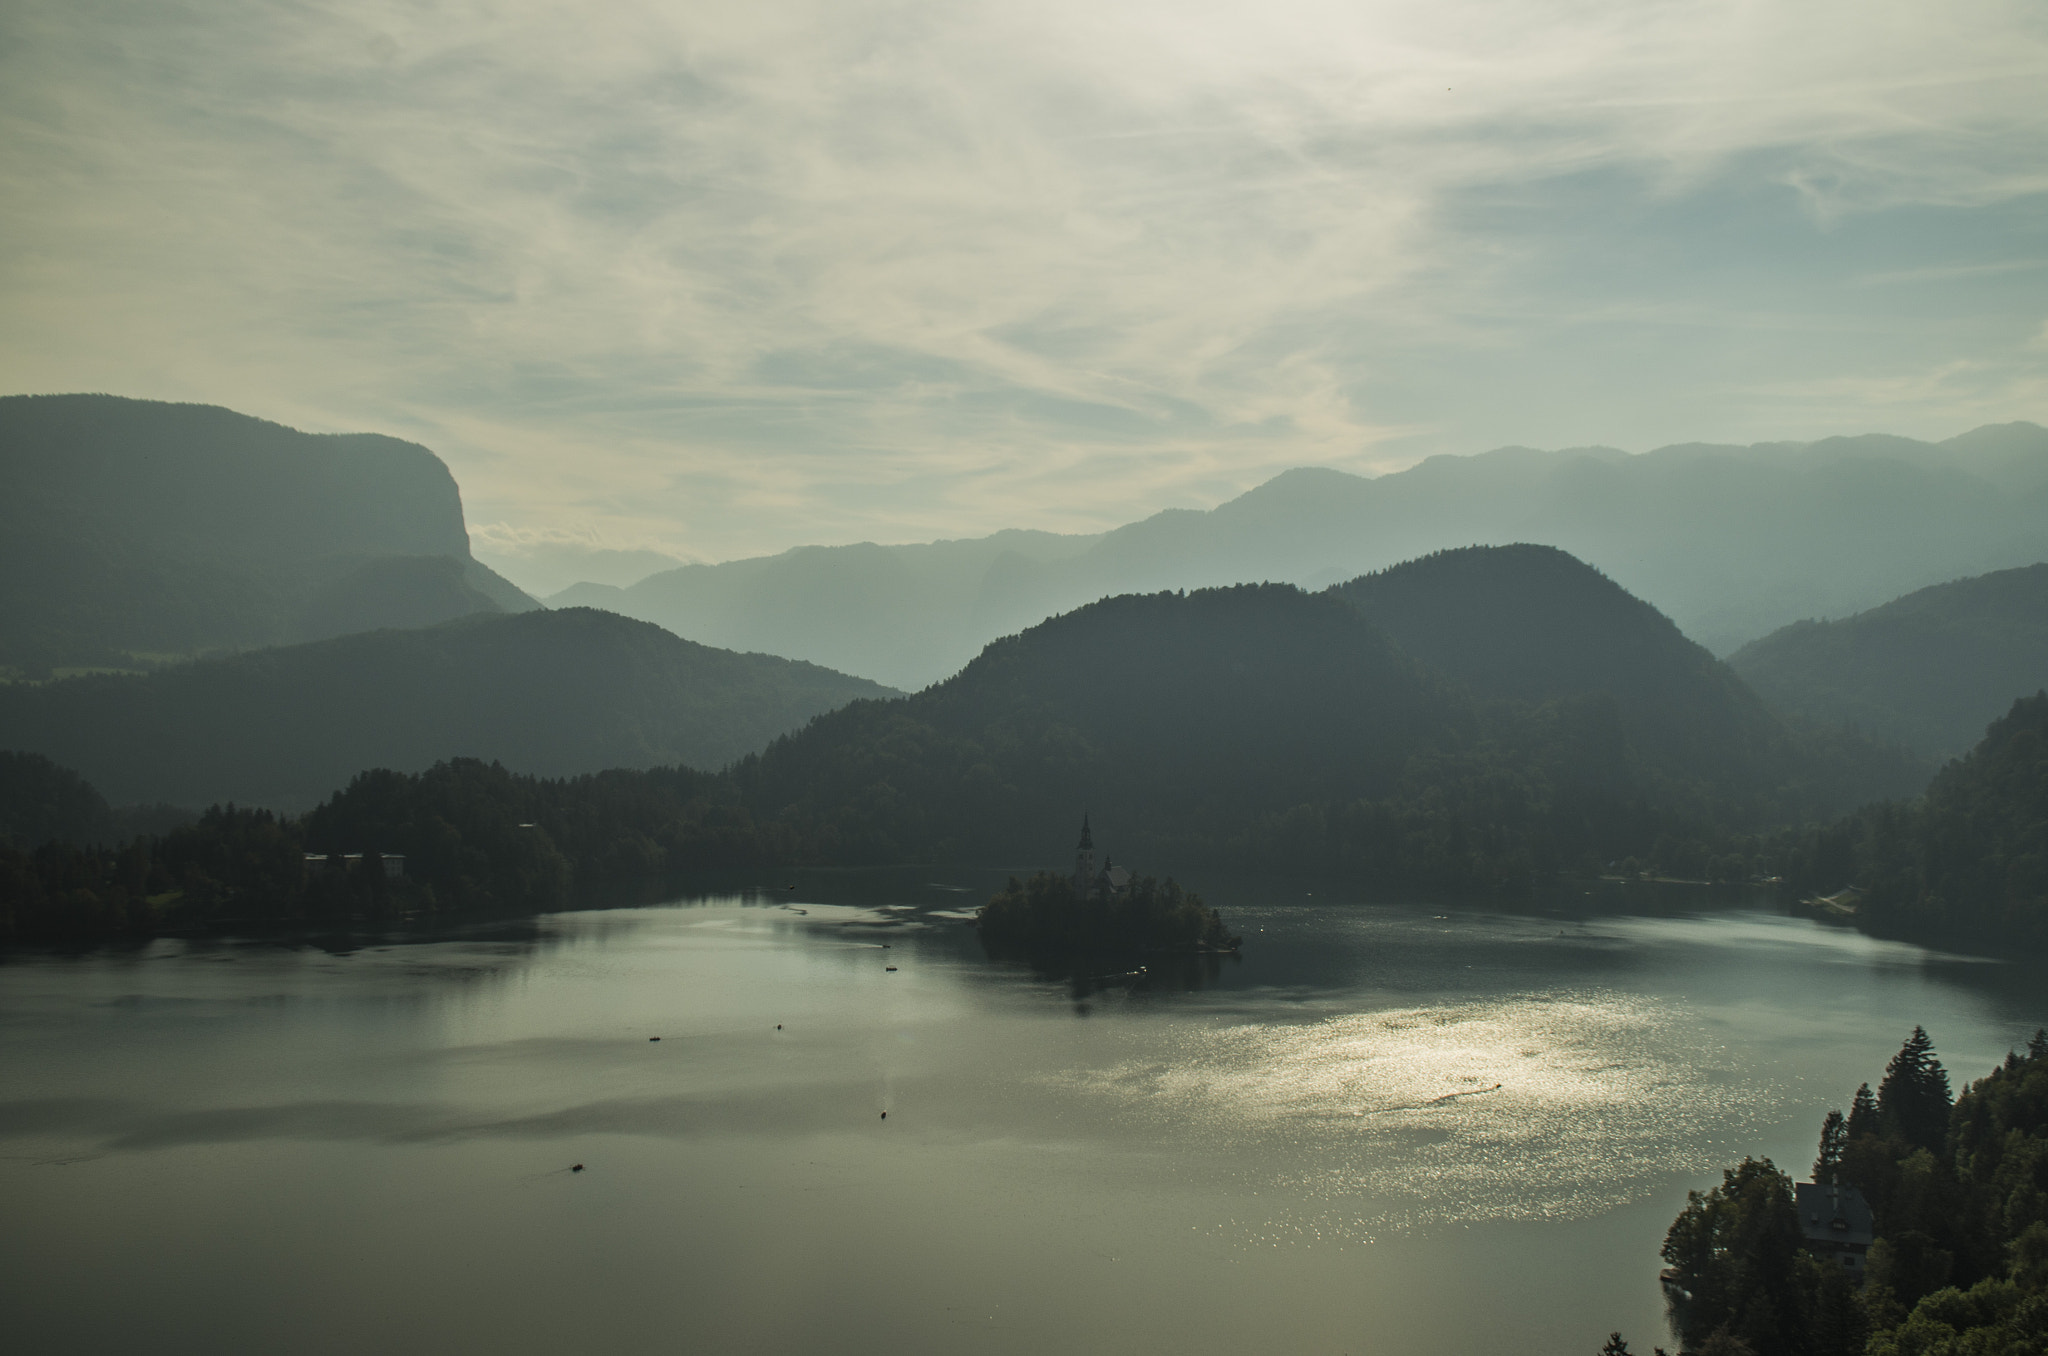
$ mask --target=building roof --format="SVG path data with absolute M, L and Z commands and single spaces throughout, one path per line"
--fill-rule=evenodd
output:
M 1819 1245 L 1868 1247 L 1873 1240 L 1873 1220 L 1870 1208 L 1859 1190 L 1853 1187 L 1816 1183 L 1797 1183 L 1794 1187 L 1796 1204 L 1803 1234 L 1809 1243 Z

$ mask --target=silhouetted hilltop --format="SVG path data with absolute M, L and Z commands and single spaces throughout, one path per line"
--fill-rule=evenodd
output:
M 215 407 L 131 400 L 101 395 L 0 397 L 0 616 L 0 665 L 36 670 L 59 664 L 122 664 L 131 655 L 180 655 L 208 649 L 246 647 L 428 617 L 436 621 L 464 610 L 520 610 L 535 604 L 470 557 L 457 488 L 445 465 L 423 446 L 373 434 L 312 435 Z M 453 566 L 385 566 L 389 558 L 434 558 Z
M 224 800 L 296 810 L 309 806 L 370 767 L 415 771 L 456 755 L 498 760 L 517 770 L 551 776 L 677 763 L 715 769 L 851 699 L 889 694 L 879 686 L 795 661 L 716 650 L 679 639 L 651 625 L 588 609 L 472 617 L 422 630 L 387 630 L 167 667 L 150 675 L 92 675 L 40 685 L 0 686 L 0 746 L 35 751 L 77 769 L 116 800 L 161 801 L 197 806 Z
M 1728 661 L 1765 699 L 1787 714 L 1818 722 L 1853 723 L 1881 736 L 1941 757 L 1955 756 L 1973 745 L 2016 695 L 2048 685 L 2048 564 L 2036 564 L 1926 588 L 1873 609 L 1841 620 L 1797 622 L 1739 650 Z
M 111 807 L 99 791 L 81 776 L 37 754 L 0 750 L 0 847 L 28 852 L 46 843 L 116 845 L 140 835 L 166 832 L 192 820 L 192 814 L 166 805 Z
M 1793 757 L 1786 732 L 1732 670 L 1683 635 L 1666 616 L 1586 564 L 1553 547 L 1520 544 L 1500 547 L 1471 547 L 1439 552 L 1336 587 L 1334 591 L 1415 659 L 1489 697 L 1535 703 L 1600 694 L 1611 696 L 1637 749 L 1674 771 L 1721 780 L 1756 780 Z
M 1635 456 L 1609 448 L 1503 449 L 1471 457 L 1435 456 L 1405 471 L 1369 479 L 1322 467 L 1291 470 L 1208 512 L 1172 509 L 1094 537 L 1020 533 L 923 545 L 807 547 L 778 556 L 665 571 L 622 590 L 580 584 L 557 598 L 637 615 L 704 642 L 788 654 L 914 689 L 952 673 L 990 640 L 1103 596 L 1269 580 L 1319 588 L 1437 550 L 1481 543 L 1541 542 L 1571 552 L 1667 615 L 1689 636 L 1720 654 L 1802 616 L 1851 613 L 1926 584 L 2048 558 L 2048 429 L 2023 423 L 1985 427 L 1938 444 L 1880 435 L 1744 447 L 1682 444 Z
M 1536 563 L 1611 615 L 1579 626 L 1577 639 L 1598 641 L 1591 665 L 1636 643 L 1645 651 L 1625 702 L 1569 665 L 1570 636 L 1525 641 L 1551 654 L 1552 678 L 1512 697 L 1483 698 L 1407 655 L 1338 594 L 1269 585 L 1109 598 L 993 644 L 956 676 L 900 703 L 854 703 L 734 768 L 741 794 L 759 820 L 783 823 L 824 860 L 901 860 L 960 854 L 1033 862 L 1062 847 L 1040 837 L 1079 804 L 1119 808 L 1119 841 L 1152 860 L 1170 853 L 1355 872 L 1379 878 L 1475 884 L 1647 854 L 1659 836 L 1752 831 L 1919 788 L 1924 777 L 1880 749 L 1802 744 L 1786 733 L 1735 680 L 1650 611 L 1580 565 L 1542 553 Z M 1516 554 L 1451 560 L 1364 590 L 1396 611 L 1456 592 L 1464 560 L 1495 571 Z M 1436 658 L 1479 654 L 1450 632 L 1489 625 L 1492 606 L 1444 618 Z M 1512 651 L 1514 632 L 1484 642 Z
M 1121 805 L 1138 821 L 1133 836 L 1240 832 L 1245 809 L 1384 793 L 1395 784 L 1409 754 L 1456 722 L 1462 709 L 1343 603 L 1280 584 L 1106 599 L 994 643 L 956 676 L 900 703 L 854 703 L 741 765 L 734 773 L 759 816 L 793 819 L 828 852 L 879 860 L 942 852 L 1042 853 L 1041 834 L 1063 830 L 1077 804 Z

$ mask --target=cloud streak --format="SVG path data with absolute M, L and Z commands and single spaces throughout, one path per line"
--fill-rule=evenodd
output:
M 26 0 L 0 21 L 0 353 L 22 389 L 97 389 L 221 402 L 310 427 L 372 427 L 423 438 L 451 459 L 477 519 L 716 558 L 815 540 L 900 539 L 1022 525 L 1091 530 L 1170 503 L 1208 503 L 1289 464 L 1384 465 L 1495 442 L 1798 436 L 1860 427 L 1874 386 L 1899 432 L 1947 433 L 1974 421 L 2045 415 L 2032 336 L 2048 311 L 2048 286 L 2027 269 L 2048 189 L 2048 22 L 2028 4 L 1349 4 L 641 3 L 66 3 Z M 1858 278 L 1923 275 L 1912 312 Z M 1792 317 L 1806 341 L 1760 339 Z M 1928 372 L 1985 371 L 1969 389 Z

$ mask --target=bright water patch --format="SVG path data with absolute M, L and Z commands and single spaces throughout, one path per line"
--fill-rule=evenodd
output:
M 1182 979 L 1081 990 L 983 960 L 955 890 L 850 877 L 830 887 L 666 908 L 559 916 L 473 936 L 342 949 L 208 942 L 0 963 L 0 1296 L 11 1349 L 81 1351 L 873 1351 L 877 1353 L 1470 1349 L 1583 1354 L 1619 1326 L 1641 1350 L 1661 1340 L 1656 1247 L 1685 1193 L 1751 1151 L 1803 1167 L 1819 1121 L 1923 1022 L 1958 1076 L 1976 1075 L 2048 1015 L 2027 977 L 1758 913 L 1569 919 L 1332 904 L 1249 905 L 1208 892 L 1246 939 L 1245 958 Z

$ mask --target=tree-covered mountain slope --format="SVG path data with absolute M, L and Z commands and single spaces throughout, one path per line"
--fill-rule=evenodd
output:
M 164 804 L 114 807 L 82 776 L 38 754 L 0 750 L 0 847 L 26 852 L 50 842 L 113 847 L 141 835 L 163 833 L 191 821 L 193 814 Z
M 2048 686 L 2048 564 L 2035 564 L 1926 588 L 1839 621 L 1801 621 L 1744 646 L 1728 662 L 1776 709 L 1809 720 L 1853 725 L 1941 758 L 1958 755 L 1976 743 L 2016 696 Z
M 993 644 L 955 677 L 901 702 L 853 704 L 734 769 L 741 795 L 759 820 L 783 823 L 826 859 L 896 860 L 952 854 L 1032 861 L 1057 848 L 1040 837 L 1088 804 L 1116 817 L 1118 839 L 1148 852 L 1355 872 L 1375 878 L 1477 883 L 1501 874 L 1522 877 L 1649 851 L 1659 836 L 1743 832 L 1841 810 L 1872 796 L 1914 791 L 1920 783 L 1883 753 L 1798 744 L 1716 664 L 1678 663 L 1666 690 L 1640 675 L 1628 706 L 1609 692 L 1561 683 L 1507 696 L 1475 692 L 1396 644 L 1338 593 L 1263 585 L 1109 598 Z M 1646 625 L 1635 608 L 1621 605 L 1625 631 Z M 1478 614 L 1448 624 L 1484 627 Z M 1751 740 L 1731 756 L 1723 742 Z
M 953 852 L 996 855 L 1038 851 L 1047 830 L 1062 834 L 1084 805 L 1115 806 L 1128 837 L 1212 836 L 1241 830 L 1245 813 L 1307 801 L 1343 800 L 1390 791 L 1412 754 L 1468 721 L 1466 709 L 1340 602 L 1279 585 L 1109 598 L 994 643 L 953 678 L 897 703 L 859 703 L 824 718 L 734 769 L 743 794 L 759 817 L 790 820 L 826 853 L 880 860 Z
M 147 675 L 95 675 L 47 683 L 0 686 L 0 747 L 40 753 L 78 771 L 115 801 L 161 801 L 197 807 L 223 800 L 293 810 L 309 807 L 369 767 L 413 771 L 457 755 L 500 761 L 517 770 L 551 776 L 679 763 L 714 770 L 852 699 L 890 695 L 888 689 L 797 661 L 717 650 L 678 638 L 650 624 L 587 609 L 473 616 L 427 629 L 379 631 L 171 666 Z
M 1813 891 L 1835 891 L 1848 884 L 1861 888 L 1856 921 L 1877 931 L 1957 945 L 1985 946 L 1997 950 L 2048 949 L 2048 692 L 2016 700 L 1973 750 L 1941 771 L 1918 802 L 1874 804 L 1812 837 L 1797 882 Z
M 1590 566 L 1555 547 L 1517 544 L 1444 550 L 1335 587 L 1335 592 L 1417 660 L 1486 696 L 1535 703 L 1602 692 L 1614 698 L 1634 740 L 1661 758 L 1722 774 L 1761 759 L 1785 757 L 1786 732 L 1735 673 L 1681 633 L 1667 617 Z
M 1430 552 L 1469 545 L 1532 542 L 1556 546 L 1593 565 L 1719 654 L 1804 616 L 1843 615 L 1935 582 L 2048 558 L 2048 429 L 2018 423 L 1979 429 L 1939 444 L 1879 435 L 1751 446 L 1677 445 L 1634 456 L 1610 448 L 1502 449 L 1475 456 L 1440 456 L 1374 479 L 1323 467 L 1291 470 L 1207 512 L 1175 508 L 1095 536 L 1019 532 L 917 545 L 805 547 L 782 555 L 662 571 L 626 588 L 580 585 L 557 596 L 560 603 L 604 606 L 709 643 L 796 656 L 913 689 L 952 674 L 990 640 L 1104 596 L 1269 580 L 1320 588 Z
M 1556 548 L 1519 544 L 1445 550 L 1333 588 L 1417 661 L 1487 699 L 1586 710 L 1608 701 L 1639 776 L 1661 782 L 1665 798 L 1687 796 L 1729 807 L 1747 802 L 1749 820 L 1843 811 L 1870 797 L 1917 795 L 1934 769 L 1931 759 L 1829 726 L 1787 728 L 1733 670 L 1684 636 L 1668 618 L 1593 568 Z
M 374 434 L 312 435 L 215 407 L 132 400 L 103 395 L 0 397 L 0 627 L 0 665 L 35 674 L 62 665 L 120 665 L 136 655 L 163 656 L 267 645 L 377 626 L 444 620 L 473 611 L 517 611 L 536 604 L 470 557 L 457 486 L 444 463 L 420 445 Z

